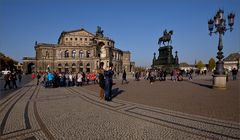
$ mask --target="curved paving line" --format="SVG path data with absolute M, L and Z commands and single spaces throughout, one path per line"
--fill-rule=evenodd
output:
M 144 108 L 144 109 L 153 111 L 154 112 L 163 114 L 171 116 L 180 118 L 190 120 L 204 123 L 214 125 L 220 126 L 228 128 L 240 130 L 240 129 L 239 125 L 235 124 L 233 123 L 235 122 L 228 122 L 230 123 L 219 121 L 221 120 L 214 120 L 216 119 L 212 120 L 212 119 L 210 120 L 206 118 L 196 117 L 198 116 L 193 116 L 190 114 L 182 113 L 184 114 L 178 114 L 177 112 L 165 111 L 157 111 L 149 109 Z M 93 92 L 95 91 L 90 91 L 92 90 L 81 88 L 83 89 L 88 93 L 97 97 L 97 96 L 89 92 Z M 133 103 L 137 105 L 139 103 Z M 186 116 L 183 115 L 187 114 L 186 115 Z M 172 114 L 174 113 L 175 115 Z M 190 115 L 192 116 L 187 116 Z M 212 123 L 215 122 L 217 123 Z M 218 123 L 220 124 L 215 124 Z M 197 119 L 194 119 L 195 118 Z M 210 121 L 212 122 L 209 122 Z M 224 124 L 226 125 L 223 125 Z
M 217 139 L 214 137 L 208 136 L 201 134 L 197 133 L 193 133 L 193 132 L 178 128 L 172 127 L 168 125 L 160 123 L 157 123 L 153 121 L 146 119 L 144 119 L 140 117 L 125 113 L 118 110 L 116 110 L 113 108 L 111 108 L 105 106 L 109 104 L 103 104 L 103 102 L 100 106 L 106 109 L 122 114 L 132 117 L 137 118 L 141 120 L 149 122 L 155 124 L 161 125 L 161 126 L 176 130 L 180 131 L 194 135 L 200 136 L 206 138 L 213 139 Z M 85 96 L 80 93 L 78 92 L 80 91 L 74 91 L 76 90 L 66 88 L 69 92 L 79 94 L 83 96 L 79 96 L 79 97 L 87 102 L 95 105 L 99 107 L 99 103 L 101 102 L 96 103 L 96 101 L 94 102 L 90 101 L 83 97 L 87 97 Z
M 225 137 L 233 139 L 235 139 L 239 140 L 240 138 L 240 137 L 236 137 L 229 135 L 216 132 L 203 129 L 187 125 L 186 125 L 176 122 L 166 120 L 151 116 L 138 113 L 131 111 L 128 110 L 128 112 L 141 116 L 148 117 L 146 118 L 151 118 L 157 120 L 167 123 L 183 127 L 193 129 L 200 131 L 205 132 L 212 134 L 213 134 Z
M 31 129 L 31 125 L 29 120 L 28 109 L 30 101 L 35 92 L 36 92 L 37 88 L 36 86 L 35 88 L 27 103 L 25 107 L 24 116 L 25 127 L 27 127 L 25 129 L 21 129 L 6 133 L 3 135 L 7 135 L 12 134 L 26 130 Z M 29 90 L 31 88 L 30 86 Z
M 37 89 L 37 88 L 36 86 L 30 97 L 29 96 L 29 101 L 28 99 L 27 103 L 25 107 L 24 116 L 25 127 L 27 127 L 25 129 L 21 129 L 10 132 L 4 134 L 2 135 L 7 135 L 12 134 L 26 130 L 31 129 L 31 125 L 29 119 L 29 113 L 28 112 L 29 108 L 28 110 L 29 104 L 33 96 Z M 25 92 L 27 92 L 34 86 L 30 87 L 29 87 L 27 91 Z M 14 137 L 16 137 L 15 135 Z
M 8 110 L 4 117 L 0 126 L 0 136 L 5 135 L 3 134 L 6 123 L 11 111 L 12 111 L 13 108 L 20 99 L 33 87 L 29 87 L 22 95 L 18 95 L 21 97 L 16 96 L 19 97 L 17 99 L 11 106 Z
M 228 126 L 220 124 L 213 123 L 206 121 L 196 119 L 192 118 L 185 117 L 183 116 L 177 115 L 166 113 L 162 111 L 158 111 L 145 108 L 136 107 L 134 108 L 128 109 L 127 111 L 131 112 L 130 110 L 139 108 L 137 109 L 140 109 L 150 111 L 157 113 L 163 114 L 169 116 L 177 118 L 180 118 L 186 120 L 191 120 L 191 121 L 203 123 L 213 125 L 227 128 L 231 129 L 240 130 L 240 128 L 236 126 Z
M 22 133 L 15 135 L 10 136 L 6 138 L 2 138 L 1 140 L 5 140 L 14 139 L 15 138 L 16 139 L 18 137 L 30 134 L 35 133 L 40 131 L 42 130 L 39 129 L 35 130 L 27 132 Z
M 8 99 L 7 99 L 1 103 L 0 104 L 1 107 L 3 105 L 10 100 L 12 98 L 17 95 L 17 93 L 21 92 L 21 90 L 24 90 L 22 88 L 16 91 L 10 95 L 5 97 L 5 98 L 9 98 Z M 2 101 L 4 99 L 3 97 Z M 9 96 L 10 96 L 11 97 L 9 97 Z
M 24 117 L 26 129 L 31 129 L 31 125 L 29 120 L 29 116 L 28 109 L 29 111 L 28 107 L 29 109 L 29 104 L 33 96 L 37 89 L 38 88 L 39 89 L 37 85 L 33 92 L 31 96 L 30 96 L 25 108 L 24 115 Z
M 130 110 L 132 109 L 127 109 L 129 110 L 124 110 L 134 114 L 138 115 L 143 116 L 157 120 L 171 124 L 188 128 L 193 129 L 204 132 L 211 133 L 217 135 L 222 136 L 233 139 L 240 139 L 240 137 L 237 137 L 225 134 L 219 133 L 212 131 L 210 131 L 203 129 L 190 126 L 179 123 L 177 123 L 170 121 L 162 119 L 152 117 L 152 116 L 145 115 L 131 111 Z M 203 120 L 199 120 L 191 118 L 189 118 L 182 116 L 175 115 L 167 113 L 155 111 L 153 110 L 143 108 L 141 109 L 149 110 L 154 112 L 159 113 L 173 117 L 177 118 L 186 119 L 184 120 L 189 120 L 202 123 L 218 126 L 227 128 L 231 129 L 240 130 L 240 128 L 236 126 L 237 127 L 226 126 L 219 124 L 208 122 Z M 77 91 L 75 91 L 77 90 L 71 89 L 74 90 L 75 92 L 79 92 Z M 81 95 L 84 96 L 86 95 Z M 87 90 L 86 88 L 85 90 Z
M 47 139 L 52 140 L 54 140 L 55 139 L 51 133 L 47 128 L 45 124 L 43 122 L 38 112 L 37 107 L 36 100 L 35 101 L 34 99 L 33 106 L 34 114 L 37 121 L 41 129 L 47 138 Z M 39 88 L 36 94 L 36 97 L 35 97 L 37 100 L 38 96 L 38 95 L 40 88 Z
M 19 93 L 24 89 L 22 88 L 17 91 L 15 92 L 17 93 L 15 93 L 10 97 L 0 104 L 0 106 L 3 106 L 0 110 L 0 113 L 4 110 L 6 106 L 8 106 L 11 102 L 12 101 L 18 97 L 19 95 L 20 97 Z M 30 89 L 29 87 L 28 89 Z M 6 105 L 4 105 L 4 104 L 5 104 Z

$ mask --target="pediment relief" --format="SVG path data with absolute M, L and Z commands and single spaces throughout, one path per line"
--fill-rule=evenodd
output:
M 80 36 L 87 37 L 85 36 L 90 37 L 94 37 L 93 34 L 90 33 L 86 31 L 82 30 L 83 31 L 78 31 L 67 33 L 66 36 L 79 36 L 82 37 Z

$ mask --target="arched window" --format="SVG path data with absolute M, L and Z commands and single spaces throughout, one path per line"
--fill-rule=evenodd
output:
M 69 51 L 67 49 L 64 54 L 65 58 L 68 58 L 69 56 Z
M 76 64 L 74 62 L 72 65 L 72 72 L 76 72 Z
M 49 53 L 50 52 L 46 51 L 46 57 L 49 58 Z
M 86 68 L 86 72 L 90 72 L 91 71 L 90 67 L 90 63 L 87 63 Z
M 76 64 L 74 63 L 73 62 L 72 67 L 76 67 Z
M 88 58 L 89 58 L 91 53 L 90 52 L 88 49 L 86 56 Z
M 79 57 L 82 58 L 84 57 L 84 53 L 81 49 L 79 52 Z
M 79 65 L 80 66 L 79 71 L 82 72 L 83 72 L 83 63 L 81 61 Z
M 73 50 L 72 53 L 72 58 L 76 58 L 76 50 Z

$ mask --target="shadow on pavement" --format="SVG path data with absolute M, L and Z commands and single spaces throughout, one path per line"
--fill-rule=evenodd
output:
M 112 98 L 115 98 L 116 97 L 123 92 L 125 91 L 123 90 L 119 90 L 119 88 L 114 88 L 112 91 Z
M 187 82 L 191 83 L 204 87 L 211 89 L 212 89 L 212 85 L 199 83 L 192 81 L 187 81 Z

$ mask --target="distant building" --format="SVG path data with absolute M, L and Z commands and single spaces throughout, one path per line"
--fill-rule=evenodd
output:
M 239 65 L 240 61 L 240 52 L 236 53 L 232 53 L 223 60 L 224 62 L 224 68 L 230 70 L 230 71 L 234 68 L 239 69 L 240 67 Z
M 22 73 L 23 69 L 23 64 L 18 62 L 18 64 L 13 65 L 15 66 L 17 71 L 21 71 Z
M 194 65 L 190 65 L 186 63 L 180 63 L 179 65 L 179 69 L 186 71 L 189 70 L 196 70 L 197 69 L 195 65 L 193 64 Z
M 131 53 L 128 51 L 123 51 L 115 47 L 115 42 L 111 39 L 103 35 L 103 30 L 101 30 L 101 27 L 98 27 L 96 33 L 96 34 L 91 33 L 82 28 L 83 29 L 62 32 L 58 40 L 58 44 L 53 44 L 39 43 L 35 42 L 36 57 L 32 58 L 28 57 L 23 57 L 23 67 L 25 73 L 31 73 L 32 70 L 37 71 L 44 72 L 48 70 L 54 71 L 65 72 L 96 72 L 99 67 L 100 62 L 104 62 L 104 69 L 112 64 L 115 72 L 121 72 L 124 68 L 128 72 L 132 71 L 134 67 L 133 62 L 131 62 Z

